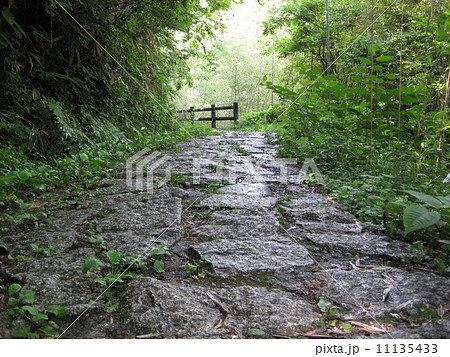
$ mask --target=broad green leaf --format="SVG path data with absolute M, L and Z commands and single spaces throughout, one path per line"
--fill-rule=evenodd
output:
M 154 268 L 156 272 L 160 273 L 164 272 L 164 263 L 158 260 L 154 262 Z
M 24 290 L 26 291 L 22 291 L 19 295 L 21 301 L 28 304 L 32 304 L 34 301 L 35 292 L 31 290 Z
M 378 57 L 375 59 L 379 62 L 385 62 L 392 61 L 393 59 L 392 57 L 388 56 L 387 56 L 382 55 Z
M 106 282 L 105 278 L 95 278 L 94 281 L 95 282 L 99 283 L 103 288 L 106 288 L 108 285 L 107 280 Z
M 198 263 L 198 267 L 202 267 L 206 266 L 211 263 L 211 259 L 207 257 L 201 257 L 201 258 Z
M 8 292 L 9 296 L 12 296 L 19 292 L 22 288 L 23 287 L 19 284 L 15 283 L 11 285 L 10 285 L 8 289 Z
M 9 297 L 8 300 L 7 304 L 10 306 L 14 306 L 19 305 L 17 304 L 21 301 L 18 299 L 13 297 Z
M 405 230 L 405 236 L 409 233 L 421 229 L 426 228 L 437 223 L 440 220 L 441 216 L 438 212 L 432 212 L 428 211 L 425 207 L 419 205 L 413 204 L 407 207 L 404 211 L 403 217 L 403 221 Z
M 18 327 L 11 331 L 11 337 L 16 338 L 22 338 L 27 337 L 27 335 L 31 332 L 30 327 L 29 325 L 22 325 Z
M 437 196 L 437 200 L 438 199 L 445 205 L 449 207 L 450 207 L 450 196 Z
M 85 274 L 90 270 L 102 267 L 104 264 L 96 258 L 89 258 L 83 263 L 82 268 L 82 273 Z
M 411 190 L 405 190 L 405 192 L 406 192 L 420 200 L 425 203 L 436 209 L 442 208 L 443 205 L 442 204 L 440 201 L 433 197 L 423 193 Z
M 185 268 L 187 273 L 191 274 L 195 272 L 198 268 L 197 265 L 189 264 L 190 263 L 186 264 Z
M 331 303 L 325 300 L 322 299 L 321 298 L 317 304 L 317 306 L 321 309 L 323 309 L 331 307 L 332 305 Z
M 38 315 L 39 313 L 39 312 L 35 307 L 31 306 L 27 306 L 29 305 L 25 306 L 22 306 L 22 310 L 29 312 L 32 315 Z
M 157 248 L 156 248 L 151 251 L 150 256 L 159 255 L 169 254 L 168 253 L 168 248 L 165 246 L 161 246 Z
M 106 254 L 109 260 L 113 265 L 119 263 L 121 259 L 121 255 L 119 251 L 112 249 L 114 250 L 109 250 Z
M 342 322 L 344 321 L 339 321 L 339 326 L 340 328 L 348 330 L 352 328 L 352 325 L 348 323 Z
M 0 242 L 0 248 L 4 248 L 6 251 L 8 249 L 8 245 L 5 243 L 1 241 Z
M 362 63 L 367 64 L 371 64 L 371 60 L 367 58 L 359 57 L 358 56 L 358 60 Z
M 33 176 L 30 172 L 26 170 L 23 170 L 18 173 L 18 177 L 22 180 L 25 180 Z
M 82 161 L 84 161 L 88 160 L 88 156 L 84 153 L 80 153 L 79 155 Z
M 35 252 L 38 253 L 44 250 L 35 244 L 30 244 L 30 245 Z
M 262 330 L 257 328 L 252 328 L 250 329 L 249 329 L 247 333 L 248 335 L 261 336 L 266 334 L 265 331 Z
M 32 317 L 32 321 L 37 322 L 43 320 L 48 320 L 48 316 L 44 314 L 38 314 Z
M 60 319 L 64 317 L 66 313 L 66 309 L 65 308 L 60 306 L 61 305 L 51 305 L 47 307 L 46 311 L 50 313 L 53 313 L 56 317 Z

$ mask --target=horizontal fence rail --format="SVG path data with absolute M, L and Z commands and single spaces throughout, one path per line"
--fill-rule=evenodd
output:
M 200 121 L 211 121 L 211 127 L 216 129 L 216 121 L 227 120 L 233 120 L 235 124 L 238 119 L 238 103 L 234 102 L 232 106 L 225 106 L 217 107 L 213 103 L 210 108 L 197 108 L 191 107 L 188 109 L 177 111 L 177 113 L 190 113 L 191 117 L 191 120 Z M 217 117 L 216 112 L 223 110 L 233 110 L 233 116 L 227 117 Z M 194 119 L 194 112 L 207 112 L 209 111 L 211 112 L 211 117 Z

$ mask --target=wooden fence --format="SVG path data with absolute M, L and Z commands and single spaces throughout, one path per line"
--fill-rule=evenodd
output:
M 211 127 L 216 129 L 216 121 L 225 120 L 233 120 L 235 124 L 238 119 L 238 103 L 234 102 L 232 106 L 217 107 L 213 103 L 210 108 L 195 109 L 194 107 L 190 107 L 190 109 L 182 110 L 176 113 L 190 113 L 191 117 L 191 120 L 202 121 L 211 121 Z M 217 111 L 221 111 L 223 110 L 233 110 L 233 116 L 229 117 L 218 117 L 216 114 Z M 206 112 L 211 111 L 211 117 L 194 119 L 194 112 Z

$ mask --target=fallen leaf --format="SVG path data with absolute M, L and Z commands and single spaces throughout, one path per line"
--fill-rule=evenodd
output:
M 221 302 L 208 292 L 207 295 L 221 311 L 224 315 L 233 314 L 232 309 Z
M 388 286 L 383 292 L 382 301 L 385 302 L 386 302 L 387 299 L 389 294 L 393 287 L 394 286 Z
M 450 303 L 448 303 L 444 306 L 440 305 L 437 311 L 438 315 L 441 317 L 443 317 L 449 310 L 450 312 Z
M 375 334 L 387 333 L 388 331 L 385 329 L 380 328 L 355 321 L 347 321 L 348 323 L 358 327 L 359 328 L 366 333 Z

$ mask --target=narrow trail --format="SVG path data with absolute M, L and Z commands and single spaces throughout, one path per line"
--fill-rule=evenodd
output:
M 177 146 L 153 171 L 154 182 L 162 181 L 171 174 L 171 182 L 149 192 L 138 190 L 139 182 L 132 189 L 126 185 L 125 171 L 117 173 L 114 184 L 93 190 L 75 204 L 54 208 L 47 220 L 49 228 L 1 238 L 10 246 L 8 254 L 32 256 L 30 243 L 58 248 L 63 254 L 49 257 L 29 258 L 3 266 L 3 281 L 19 282 L 36 293 L 36 300 L 40 305 L 59 304 L 68 309 L 62 328 L 70 327 L 62 337 L 155 337 L 172 338 L 293 337 L 330 335 L 335 337 L 384 338 L 449 338 L 450 319 L 437 313 L 450 302 L 449 280 L 410 263 L 413 255 L 408 244 L 379 235 L 362 231 L 361 224 L 350 214 L 340 209 L 333 199 L 297 182 L 298 167 L 289 164 L 284 175 L 277 157 L 276 140 L 261 133 L 221 132 L 220 135 L 204 137 Z M 115 249 L 123 256 L 139 256 L 151 266 L 156 258 L 152 250 L 164 244 L 171 255 L 157 256 L 164 264 L 164 272 L 157 273 L 152 269 L 140 271 L 131 279 L 125 279 L 99 298 L 103 288 L 93 280 L 108 274 L 104 267 L 82 274 L 81 267 L 86 259 L 94 257 L 105 262 L 107 250 Z M 108 300 L 119 305 L 110 314 L 104 310 Z M 89 305 L 96 298 L 98 303 Z M 129 271 L 136 272 L 134 265 Z

